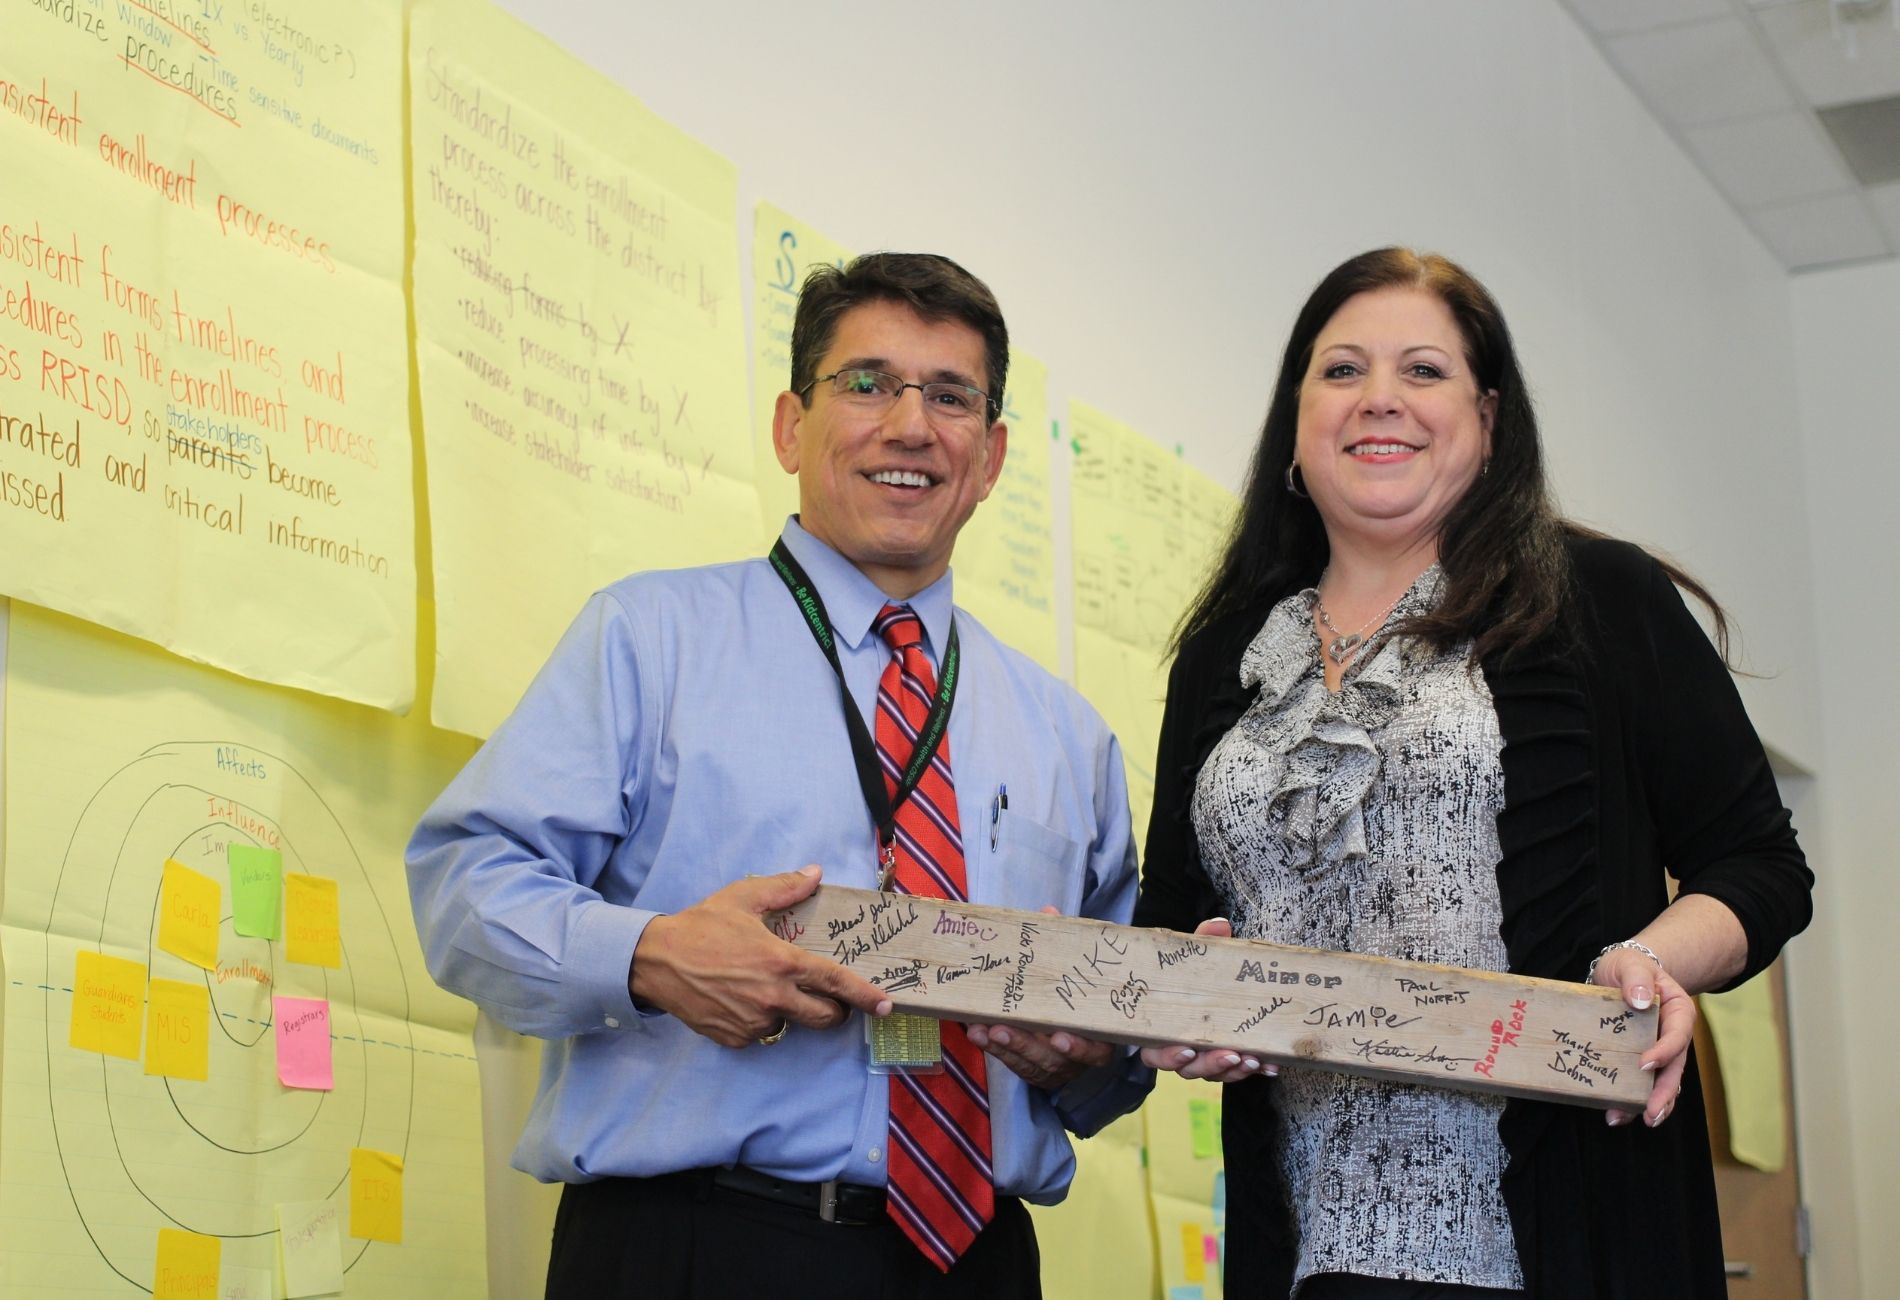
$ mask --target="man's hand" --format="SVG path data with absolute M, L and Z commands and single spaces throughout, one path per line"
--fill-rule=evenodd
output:
M 822 869 L 813 865 L 791 872 L 736 881 L 677 914 L 656 916 L 649 922 L 635 950 L 629 986 L 633 999 L 671 1013 L 694 1031 L 728 1047 L 743 1047 L 783 1029 L 788 1022 L 815 1029 L 827 1029 L 841 1022 L 853 1007 L 876 1016 L 888 1014 L 892 1006 L 881 990 L 843 967 L 782 941 L 765 927 L 762 917 L 806 899 L 818 886 Z
M 966 1027 L 971 1042 L 995 1058 L 1029 1084 L 1051 1091 L 1058 1090 L 1087 1070 L 1107 1064 L 1115 1052 L 1111 1045 L 1065 1031 L 1046 1034 L 1014 1026 L 972 1024 Z

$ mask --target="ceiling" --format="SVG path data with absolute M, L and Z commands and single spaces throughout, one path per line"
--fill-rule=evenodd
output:
M 1900 0 L 1560 0 L 1582 24 L 1610 63 L 1778 259 L 1793 271 L 1900 256 Z

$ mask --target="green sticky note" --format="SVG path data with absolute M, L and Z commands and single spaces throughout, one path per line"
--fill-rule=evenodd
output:
M 1199 1159 L 1213 1158 L 1220 1153 L 1220 1115 L 1217 1103 L 1209 1099 L 1195 1098 L 1188 1101 L 1193 1153 Z
M 231 842 L 227 851 L 233 907 L 233 928 L 237 935 L 272 939 L 278 938 L 282 884 L 282 856 L 281 851 Z

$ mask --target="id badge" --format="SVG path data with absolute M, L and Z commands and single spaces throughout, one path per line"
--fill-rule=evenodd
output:
M 939 1021 L 929 1017 L 898 1013 L 882 1017 L 865 1017 L 866 1037 L 870 1052 L 870 1071 L 875 1074 L 933 1074 L 942 1072 L 941 1026 Z

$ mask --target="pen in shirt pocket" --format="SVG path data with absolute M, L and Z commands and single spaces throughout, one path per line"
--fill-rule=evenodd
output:
M 1006 783 L 999 783 L 992 801 L 990 824 L 990 847 L 993 854 L 998 850 L 1001 813 L 1008 809 L 1008 797 Z

